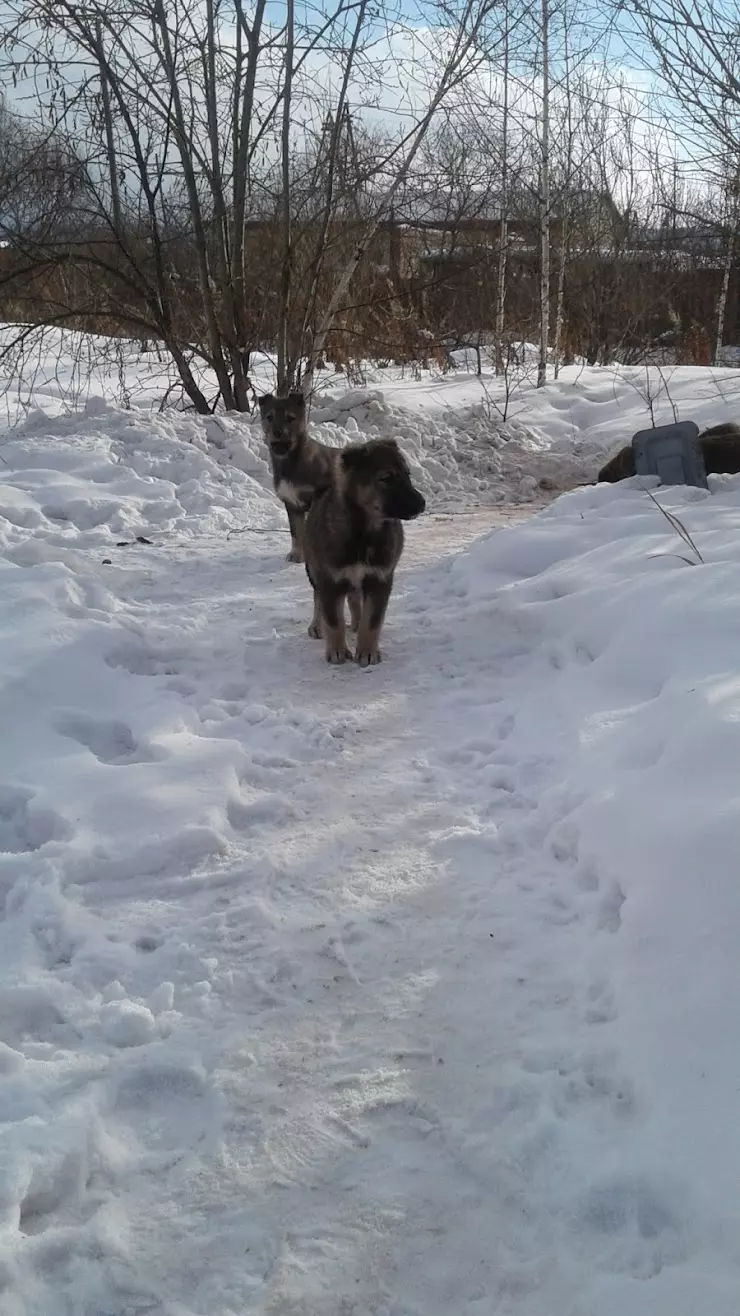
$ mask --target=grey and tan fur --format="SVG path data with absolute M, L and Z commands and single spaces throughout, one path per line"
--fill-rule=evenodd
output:
M 290 528 L 291 544 L 288 561 L 303 562 L 303 529 L 306 512 L 317 493 L 328 487 L 337 451 L 308 436 L 305 399 L 301 393 L 295 392 L 281 398 L 268 394 L 259 398 L 260 420 L 270 455 L 275 492 L 286 508 Z
M 425 499 L 413 486 L 408 466 L 394 439 L 376 439 L 361 445 L 352 445 L 338 452 L 331 485 L 314 499 L 305 518 L 304 539 L 306 570 L 314 592 L 314 614 L 308 630 L 313 637 L 323 636 L 327 662 L 340 664 L 352 657 L 345 636 L 344 599 L 348 598 L 353 624 L 357 629 L 356 661 L 363 667 L 381 662 L 379 642 L 397 565 L 405 543 L 402 522 L 417 517 L 425 508 Z
M 723 422 L 706 429 L 699 435 L 699 444 L 702 450 L 707 474 L 729 473 L 734 474 L 740 472 L 740 426 L 733 422 Z M 636 474 L 632 445 L 626 445 L 615 454 L 600 471 L 597 478 L 598 482 L 618 482 Z

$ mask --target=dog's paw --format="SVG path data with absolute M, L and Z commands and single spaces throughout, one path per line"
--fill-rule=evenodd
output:
M 359 666 L 366 667 L 379 664 L 382 660 L 382 656 L 378 647 L 372 648 L 359 648 L 356 655 L 356 660 Z
M 328 663 L 335 665 L 342 664 L 351 659 L 353 655 L 345 645 L 344 649 L 340 648 L 328 648 L 326 652 L 326 659 Z
M 302 551 L 299 547 L 292 547 L 285 560 L 290 563 L 303 563 L 304 559 Z
M 312 621 L 307 628 L 308 636 L 313 639 L 321 639 L 321 627 L 319 622 Z

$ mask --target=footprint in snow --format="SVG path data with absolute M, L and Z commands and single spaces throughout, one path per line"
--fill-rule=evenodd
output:
M 56 719 L 56 729 L 62 736 L 76 741 L 91 752 L 102 763 L 108 765 L 122 765 L 157 761 L 166 756 L 164 750 L 158 750 L 135 739 L 130 728 L 124 722 L 99 720 L 80 713 L 67 713 Z
M 36 851 L 51 841 L 69 839 L 72 833 L 71 829 L 64 819 L 52 810 L 37 808 L 33 803 L 35 793 L 30 789 L 7 785 L 0 785 L 0 854 L 21 854 Z
M 177 675 L 179 657 L 163 651 L 159 652 L 151 648 L 139 645 L 125 645 L 115 649 L 106 655 L 104 660 L 110 668 L 121 668 L 133 675 L 142 676 Z
M 686 1224 L 687 1213 L 681 1206 L 687 1202 L 688 1189 L 680 1183 L 654 1182 L 648 1174 L 636 1173 L 613 1176 L 595 1184 L 584 1193 L 574 1213 L 573 1226 L 582 1239 L 589 1236 L 589 1255 L 593 1264 L 594 1243 L 601 1240 L 600 1266 L 613 1272 L 626 1273 L 642 1280 L 654 1278 L 667 1266 L 680 1264 L 686 1260 L 691 1250 Z
M 65 1017 L 62 1011 L 52 998 L 51 991 L 43 987 L 21 985 L 0 990 L 0 1035 L 7 1046 L 20 1050 L 29 1044 L 50 1044 L 54 1046 L 72 1046 L 79 1041 L 79 1032 Z
M 226 807 L 227 818 L 234 831 L 245 832 L 256 826 L 285 823 L 297 818 L 297 812 L 281 795 L 269 793 L 250 800 L 235 797 L 228 800 Z
M 625 893 L 616 879 L 611 884 L 601 903 L 597 925 L 599 929 L 614 933 L 619 931 L 622 921 L 622 908 L 626 899 Z
M 113 1133 L 119 1133 L 133 1153 L 170 1152 L 180 1153 L 181 1149 L 198 1147 L 209 1139 L 217 1143 L 221 1124 L 218 1099 L 206 1075 L 197 1068 L 186 1064 L 151 1061 L 137 1064 L 112 1083 L 109 1089 L 106 1116 Z

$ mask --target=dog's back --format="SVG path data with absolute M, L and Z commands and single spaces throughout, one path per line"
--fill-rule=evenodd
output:
M 634 475 L 635 471 L 634 454 L 631 445 L 626 445 L 602 467 L 597 476 L 598 482 L 616 482 Z
M 740 441 L 740 426 L 733 422 L 722 422 L 707 428 L 699 435 L 700 441 L 717 436 L 732 437 L 733 435 L 736 442 Z
M 736 474 L 740 472 L 740 430 L 736 427 L 729 427 L 724 431 L 718 426 L 702 435 L 700 440 L 707 474 Z
M 707 474 L 724 473 L 734 474 L 740 472 L 740 426 L 733 422 L 723 422 L 706 429 L 699 435 L 699 442 L 703 455 Z M 617 482 L 636 474 L 633 449 L 630 445 L 626 445 L 600 470 L 597 478 L 598 482 Z

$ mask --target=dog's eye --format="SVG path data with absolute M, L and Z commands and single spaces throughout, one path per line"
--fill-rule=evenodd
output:
M 295 413 L 291 412 L 286 412 L 285 418 L 289 422 L 293 422 L 295 419 Z
M 274 412 L 270 411 L 269 411 L 265 413 L 265 417 L 268 422 L 272 422 L 272 421 L 274 417 Z

